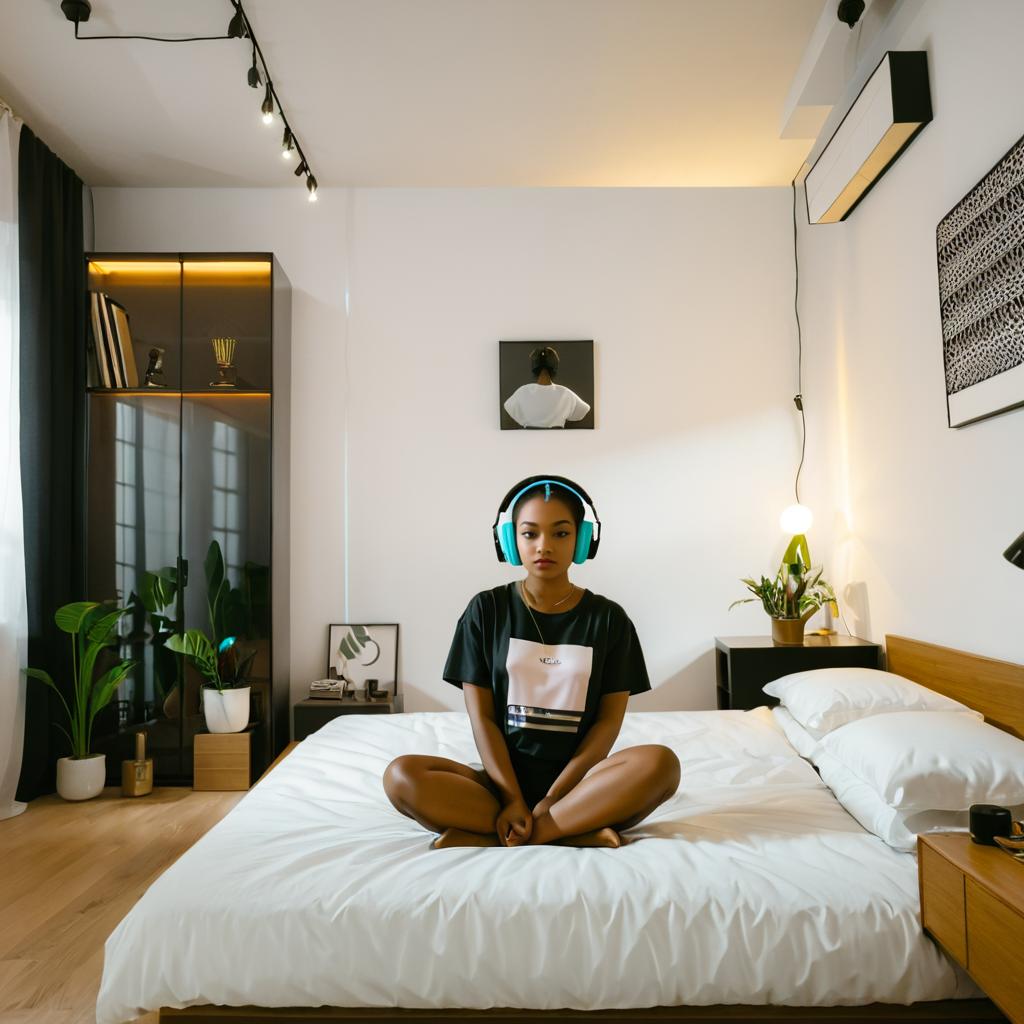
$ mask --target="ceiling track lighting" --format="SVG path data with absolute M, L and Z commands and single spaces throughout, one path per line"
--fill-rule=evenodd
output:
M 259 88 L 262 83 L 261 76 L 257 66 L 255 49 L 253 50 L 252 59 L 252 64 L 248 73 L 248 85 L 252 88 Z
M 249 35 L 246 19 L 238 3 L 234 3 L 235 13 L 229 23 L 227 34 L 229 38 L 247 38 Z
M 268 125 L 272 123 L 274 115 L 274 102 L 272 88 L 269 78 L 266 86 L 265 97 L 261 106 L 262 122 Z
M 266 124 L 272 124 L 276 113 L 280 115 L 284 125 L 281 154 L 286 161 L 296 155 L 300 158 L 294 173 L 297 177 L 305 174 L 310 203 L 317 200 L 317 182 L 310 168 L 298 139 L 289 124 L 282 105 L 274 89 L 267 65 L 241 0 L 229 0 L 233 10 L 225 35 L 176 37 L 137 35 L 79 35 L 79 25 L 90 20 L 92 9 L 91 0 L 61 0 L 60 6 L 67 20 L 74 24 L 75 39 L 84 41 L 129 39 L 162 42 L 191 42 L 230 39 L 242 39 L 250 41 L 252 49 L 252 63 L 247 72 L 247 83 L 252 88 L 257 89 L 265 82 L 265 93 L 261 108 L 262 121 Z
M 837 19 L 847 25 L 851 30 L 858 21 L 865 10 L 865 4 L 864 0 L 839 0 L 837 11 Z

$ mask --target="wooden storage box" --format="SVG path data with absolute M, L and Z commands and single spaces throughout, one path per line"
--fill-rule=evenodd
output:
M 194 736 L 194 778 L 193 789 L 199 791 L 245 791 L 251 787 L 251 731 L 237 733 L 199 733 Z

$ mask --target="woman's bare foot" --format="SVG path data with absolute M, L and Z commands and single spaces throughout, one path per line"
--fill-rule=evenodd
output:
M 557 845 L 592 848 L 617 848 L 629 842 L 611 827 L 604 827 L 596 830 L 578 835 L 563 837 L 556 841 Z
M 500 845 L 496 834 L 486 835 L 453 828 L 448 828 L 434 839 L 429 846 L 434 849 L 462 847 L 492 847 Z

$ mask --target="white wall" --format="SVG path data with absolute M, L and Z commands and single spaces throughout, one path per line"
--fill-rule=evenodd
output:
M 305 190 L 297 186 L 291 189 L 94 189 L 97 251 L 274 251 L 292 284 L 292 375 L 291 638 L 293 694 L 300 694 L 308 679 L 322 676 L 326 665 L 326 622 L 342 621 L 344 564 L 343 521 L 344 494 L 342 468 L 344 406 L 337 397 L 344 392 L 346 323 L 345 306 L 346 265 L 345 261 L 346 213 L 345 193 L 334 193 L 332 200 L 312 205 L 305 199 Z M 323 648 L 323 659 L 311 659 L 307 652 Z
M 801 254 L 804 325 L 809 347 L 806 390 L 811 419 L 809 500 L 827 513 L 819 518 L 824 553 L 847 597 L 847 615 L 854 632 L 877 639 L 891 632 L 1019 662 L 1024 656 L 1024 575 L 1000 557 L 1003 550 L 1024 526 L 1024 410 L 956 430 L 947 428 L 934 234 L 937 223 L 1024 132 L 1024 69 L 1018 45 L 1024 34 L 1024 6 L 1012 0 L 929 0 L 887 48 L 928 50 L 934 118 L 844 224 L 803 228 Z
M 256 249 L 276 251 L 295 288 L 292 505 L 292 686 L 295 699 L 324 668 L 326 623 L 339 620 L 401 623 L 400 673 L 408 711 L 460 706 L 461 696 L 439 678 L 455 622 L 472 593 L 517 576 L 495 560 L 489 528 L 499 499 L 516 480 L 539 471 L 574 477 L 591 492 L 606 529 L 600 557 L 574 571 L 576 581 L 620 602 L 636 623 L 656 692 L 636 701 L 637 709 L 713 707 L 713 636 L 768 632 L 759 608 L 726 609 L 744 591 L 737 577 L 773 569 L 784 547 L 776 516 L 790 498 L 797 453 L 789 190 L 324 190 L 316 207 L 304 202 L 301 190 L 137 190 L 97 189 L 97 249 Z M 596 431 L 503 432 L 498 429 L 498 340 L 591 338 L 595 339 Z M 345 498 L 348 506 L 348 607 L 343 594 Z M 347 333 L 344 306 L 346 272 L 352 301 Z M 348 426 L 347 496 L 343 484 L 346 419 Z

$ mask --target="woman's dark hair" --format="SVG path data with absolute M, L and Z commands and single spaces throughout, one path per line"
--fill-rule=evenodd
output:
M 559 359 L 557 351 L 552 346 L 545 346 L 532 351 L 530 357 L 531 371 L 536 378 L 546 369 L 551 377 L 555 377 L 558 371 Z
M 555 484 L 550 485 L 550 491 L 547 484 L 539 483 L 522 494 L 513 506 L 512 523 L 516 525 L 523 505 L 534 497 L 540 497 L 545 500 L 556 499 L 560 500 L 570 509 L 577 531 L 578 531 L 585 517 L 585 510 L 582 502 L 575 494 L 563 487 Z

